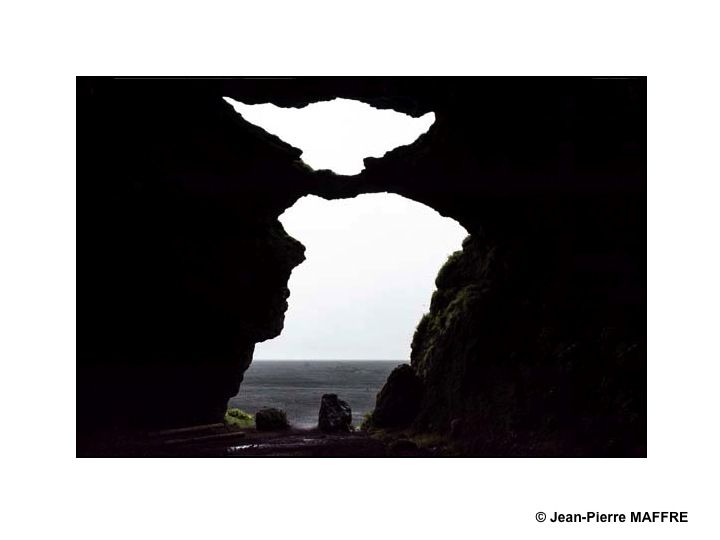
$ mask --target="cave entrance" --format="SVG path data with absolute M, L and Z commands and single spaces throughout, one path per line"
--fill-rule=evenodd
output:
M 300 427 L 315 427 L 322 393 L 335 393 L 352 406 L 354 424 L 359 424 L 364 414 L 372 410 L 376 394 L 392 369 L 410 358 L 410 345 L 416 325 L 428 308 L 438 270 L 451 253 L 459 249 L 467 231 L 455 221 L 442 216 L 427 206 L 394 194 L 362 194 L 352 199 L 327 200 L 314 196 L 302 197 L 279 218 L 287 232 L 306 246 L 306 261 L 294 269 L 289 282 L 290 296 L 283 331 L 277 338 L 257 344 L 252 365 L 246 373 L 238 395 L 230 400 L 228 406 L 253 413 L 261 407 L 277 407 L 286 411 L 291 424 Z

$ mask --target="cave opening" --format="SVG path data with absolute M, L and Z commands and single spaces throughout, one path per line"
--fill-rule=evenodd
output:
M 301 198 L 279 218 L 289 235 L 304 243 L 306 260 L 293 270 L 288 286 L 290 293 L 283 331 L 277 338 L 256 344 L 254 358 L 237 395 L 229 400 L 228 406 L 253 413 L 261 407 L 275 407 L 286 411 L 291 424 L 298 427 L 316 427 L 321 396 L 326 393 L 335 393 L 351 405 L 355 426 L 373 409 L 375 397 L 391 370 L 410 359 L 410 344 L 418 321 L 428 310 L 438 270 L 452 253 L 460 248 L 467 231 L 455 221 L 422 204 L 394 194 L 376 192 L 347 199 L 326 200 L 312 195 Z
M 301 160 L 314 170 L 329 170 L 339 175 L 352 176 L 361 173 L 364 168 L 364 158 L 369 157 L 379 158 L 395 148 L 412 144 L 416 139 L 429 130 L 435 121 L 435 114 L 431 111 L 417 118 L 389 109 L 379 109 L 361 101 L 339 98 L 311 103 L 303 107 L 280 107 L 271 103 L 248 104 L 226 97 L 226 101 L 248 122 L 258 126 L 289 144 L 302 150 Z

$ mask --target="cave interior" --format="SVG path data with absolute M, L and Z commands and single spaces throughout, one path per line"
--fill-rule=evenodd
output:
M 90 343 L 77 358 L 77 452 L 91 454 L 92 441 L 111 432 L 129 433 L 220 421 L 251 363 L 255 345 L 282 332 L 290 272 L 305 259 L 303 244 L 286 233 L 277 218 L 304 195 L 335 199 L 370 193 L 393 193 L 423 204 L 460 223 L 469 233 L 462 246 L 439 271 L 429 310 L 414 332 L 410 366 L 392 375 L 378 397 L 375 416 L 379 425 L 403 426 L 434 433 L 460 432 L 465 456 L 646 456 L 646 78 L 310 77 L 291 79 L 137 79 L 82 77 L 77 80 L 77 174 L 83 197 L 83 235 L 93 236 L 87 264 Z M 418 118 L 433 111 L 436 123 L 416 141 L 378 158 L 366 158 L 364 170 L 352 179 L 303 165 L 299 150 L 242 119 L 223 98 L 293 107 L 338 98 L 358 100 L 380 109 L 392 109 Z

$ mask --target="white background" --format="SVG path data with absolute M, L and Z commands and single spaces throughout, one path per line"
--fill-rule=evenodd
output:
M 2 413 L 0 536 L 11 539 L 360 538 L 717 538 L 718 435 L 718 213 L 718 144 L 717 17 L 712 2 L 685 1 L 523 2 L 379 2 L 274 2 L 172 2 L 126 1 L 113 4 L 94 2 L 5 2 L 0 9 L 0 49 L 2 56 L 0 194 L 0 409 Z M 649 458 L 645 459 L 263 460 L 81 460 L 74 457 L 76 310 L 75 75 L 122 74 L 148 75 L 227 74 L 505 74 L 648 75 Z M 533 521 L 539 511 L 577 511 L 688 510 L 690 524 L 555 525 Z M 82 257 L 92 257 L 92 246 L 84 245 Z

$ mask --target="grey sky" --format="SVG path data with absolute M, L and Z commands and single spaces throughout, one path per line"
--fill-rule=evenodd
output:
M 350 199 L 327 201 L 312 195 L 302 198 L 280 218 L 287 231 L 306 246 L 306 261 L 294 269 L 289 284 L 291 294 L 283 332 L 278 338 L 256 345 L 255 359 L 409 359 L 410 344 L 414 330 L 422 314 L 427 311 L 437 273 L 449 254 L 458 249 L 467 233 L 458 223 L 421 204 L 393 194 L 369 194 Z
M 301 108 L 279 107 L 269 103 L 264 104 L 248 105 L 226 97 L 226 101 L 247 121 L 257 125 L 303 151 L 301 159 L 315 170 L 328 169 L 342 175 L 356 175 L 364 169 L 363 157 L 381 157 L 387 152 L 399 146 L 411 144 L 431 127 L 436 118 L 431 111 L 418 119 L 390 109 L 376 109 L 360 101 L 344 99 L 337 99 L 313 103 Z

